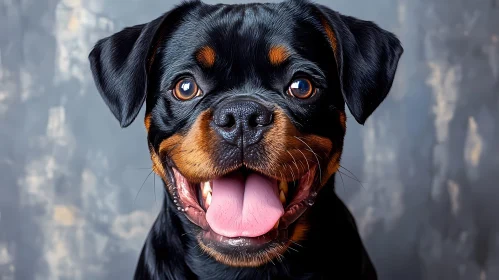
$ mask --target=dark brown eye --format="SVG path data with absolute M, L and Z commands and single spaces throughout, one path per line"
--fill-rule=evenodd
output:
M 178 81 L 173 91 L 174 96 L 178 99 L 184 101 L 189 100 L 197 96 L 201 93 L 195 81 L 191 78 L 185 78 L 179 81 Z
M 291 96 L 302 99 L 310 98 L 308 97 L 312 96 L 315 92 L 315 90 L 312 84 L 308 79 L 304 78 L 300 78 L 293 80 L 293 81 L 289 87 L 288 92 Z

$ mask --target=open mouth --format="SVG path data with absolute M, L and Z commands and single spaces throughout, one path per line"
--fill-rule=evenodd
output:
M 317 167 L 313 167 L 297 180 L 289 182 L 284 180 L 279 180 L 253 170 L 242 168 L 206 182 L 196 183 L 191 183 L 177 170 L 173 168 L 176 188 L 170 187 L 175 203 L 180 211 L 185 212 L 188 219 L 203 229 L 202 240 L 205 245 L 216 247 L 217 251 L 233 251 L 234 246 L 240 249 L 253 250 L 264 248 L 271 242 L 288 240 L 287 233 L 290 227 L 313 203 L 317 193 L 313 186 Z

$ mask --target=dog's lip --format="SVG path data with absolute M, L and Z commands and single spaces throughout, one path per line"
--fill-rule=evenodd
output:
M 233 249 L 237 248 L 243 250 L 247 253 L 256 253 L 266 249 L 271 242 L 286 242 L 288 239 L 288 230 L 284 229 L 273 229 L 264 235 L 257 237 L 233 237 L 233 238 L 220 235 L 210 229 L 205 231 L 198 235 L 198 240 L 202 242 L 205 246 L 210 247 L 221 253 L 229 255 L 238 252 Z
M 206 212 L 202 208 L 199 203 L 197 197 L 196 192 L 193 187 L 180 173 L 176 168 L 172 168 L 173 174 L 173 180 L 174 186 L 171 187 L 170 190 L 173 194 L 173 200 L 178 210 L 186 213 L 186 217 L 193 223 L 199 226 L 204 230 L 209 230 L 210 228 L 206 220 Z M 185 182 L 188 188 L 179 187 L 183 180 Z
M 201 228 L 205 232 L 211 232 L 204 237 L 216 237 L 217 240 L 223 240 L 227 244 L 231 244 L 237 240 L 245 240 L 249 245 L 249 240 L 256 239 L 268 239 L 268 234 L 272 232 L 273 230 L 261 236 L 255 237 L 243 237 L 231 238 L 219 235 L 212 231 L 206 219 L 206 211 L 201 206 L 198 200 L 197 194 L 195 189 L 196 185 L 191 183 L 173 166 L 172 168 L 174 187 L 169 189 L 173 191 L 173 201 L 176 205 L 177 209 L 185 213 L 187 218 L 193 223 Z M 283 215 L 279 220 L 278 231 L 287 230 L 289 226 L 293 224 L 314 202 L 318 191 L 313 184 L 316 178 L 317 166 L 313 166 L 299 179 L 299 190 L 287 206 Z M 185 181 L 187 188 L 180 187 L 181 181 Z

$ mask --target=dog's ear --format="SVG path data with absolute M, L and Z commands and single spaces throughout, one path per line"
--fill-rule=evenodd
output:
M 352 17 L 342 15 L 322 5 L 315 5 L 318 9 L 321 24 L 333 50 L 342 93 L 345 101 L 350 111 L 359 124 L 363 124 L 367 119 L 386 97 L 392 86 L 399 60 L 403 52 L 400 42 L 394 34 L 382 29 L 372 22 L 360 20 Z
M 89 55 L 90 66 L 95 84 L 100 94 L 122 127 L 128 127 L 133 121 L 139 112 L 146 97 L 148 80 L 148 67 L 151 63 L 155 50 L 154 43 L 162 39 L 166 32 L 173 30 L 185 12 L 200 2 L 189 2 L 177 7 L 164 15 L 148 23 L 126 28 L 111 36 L 98 41 Z

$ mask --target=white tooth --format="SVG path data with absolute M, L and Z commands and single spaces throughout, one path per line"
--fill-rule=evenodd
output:
M 284 195 L 287 195 L 288 191 L 288 183 L 285 181 L 281 181 L 279 185 L 279 188 L 283 193 L 284 191 Z
M 206 197 L 205 203 L 205 207 L 206 209 L 210 206 L 212 198 L 212 196 L 211 192 L 209 192 Z
M 280 200 L 283 205 L 287 204 L 286 203 L 286 197 L 282 189 L 280 192 Z
M 279 219 L 274 226 L 273 229 L 277 229 L 279 225 Z
M 202 197 L 205 198 L 207 197 L 208 193 L 209 193 L 213 190 L 211 190 L 211 186 L 209 181 L 205 182 L 203 182 L 201 188 L 202 186 Z

